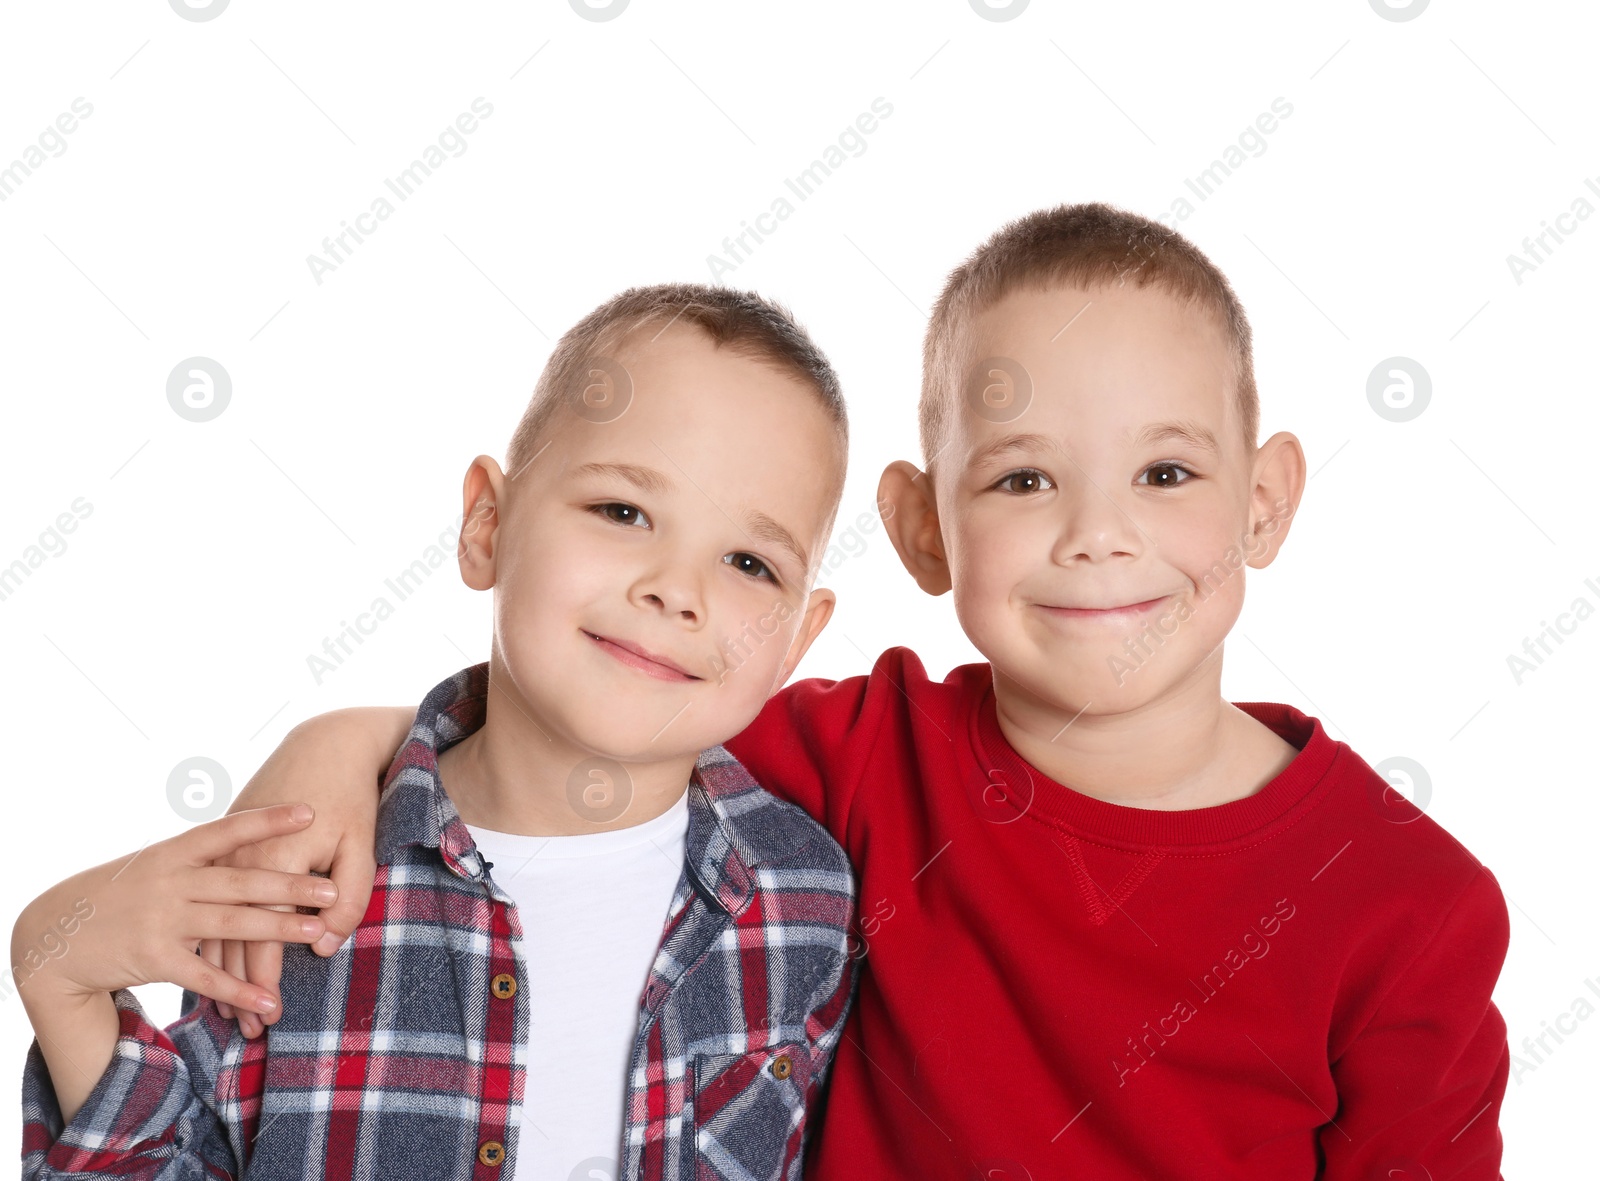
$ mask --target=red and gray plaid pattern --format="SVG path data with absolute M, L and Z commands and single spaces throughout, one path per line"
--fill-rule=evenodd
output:
M 438 780 L 437 754 L 484 723 L 488 665 L 463 669 L 430 692 L 384 781 L 377 831 L 378 875 L 361 927 L 338 953 L 324 960 L 298 944 L 284 947 L 283 1016 L 262 1038 L 247 1042 L 210 1002 L 185 991 L 181 1018 L 163 1032 L 150 1023 L 130 991 L 115 993 L 122 1029 L 113 1061 L 72 1123 L 65 1127 L 37 1043 L 29 1051 L 23 1083 L 25 1180 L 97 1176 L 156 1178 L 372 1178 L 487 1179 L 509 1177 L 519 1150 L 530 1022 L 525 989 L 507 987 L 529 970 L 520 923 Z M 766 794 L 720 746 L 702 754 L 690 785 L 686 862 L 641 1005 L 616 1176 L 644 1181 L 799 1181 L 803 1140 L 845 1020 L 854 976 L 846 939 L 854 904 L 854 879 L 838 844 L 803 812 Z

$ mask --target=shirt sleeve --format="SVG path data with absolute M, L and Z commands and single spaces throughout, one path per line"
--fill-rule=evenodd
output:
M 111 1062 L 70 1124 L 64 1122 L 45 1060 L 36 1040 L 29 1049 L 22 1085 L 23 1115 L 23 1181 L 112 1176 L 170 1181 L 237 1177 L 241 1172 L 215 1110 L 214 1085 L 224 1043 L 216 1041 L 224 1023 L 204 1021 L 194 993 L 184 993 L 184 1015 L 165 1031 L 152 1024 L 130 989 L 113 993 L 121 1027 Z
M 1331 1064 L 1340 1106 L 1331 1123 L 1320 1130 L 1326 1181 L 1368 1181 L 1371 1177 L 1450 1178 L 1460 1181 L 1496 1181 L 1503 1148 L 1497 1120 L 1511 1068 L 1505 1023 L 1490 998 L 1508 946 L 1509 924 L 1501 890 L 1487 870 L 1480 868 L 1420 953 L 1402 969 L 1364 1028 Z
M 823 1119 L 831 1069 L 849 1012 L 855 1001 L 860 978 L 858 956 L 852 953 L 848 929 L 843 929 L 842 934 L 842 956 L 834 973 L 818 983 L 805 1025 L 811 1060 L 804 1105 L 804 1119 L 795 1142 L 794 1155 L 785 1161 L 783 1175 L 787 1181 L 801 1181 L 804 1174 L 805 1156 Z M 845 923 L 853 913 L 855 892 L 854 877 L 841 851 L 842 872 L 851 880 L 851 904 Z

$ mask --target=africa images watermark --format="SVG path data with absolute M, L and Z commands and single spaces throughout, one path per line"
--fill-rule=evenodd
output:
M 1521 1086 L 1524 1075 L 1537 1071 L 1566 1039 L 1579 1031 L 1581 1022 L 1585 1022 L 1597 1011 L 1595 1003 L 1580 994 L 1571 1003 L 1568 1008 L 1557 1014 L 1553 1020 L 1541 1020 L 1542 1031 L 1536 1035 L 1525 1036 L 1521 1043 L 1522 1055 L 1514 1052 L 1510 1055 L 1512 1080 Z M 1583 986 L 1600 1000 L 1600 977 L 1584 979 Z
M 36 142 L 28 144 L 18 155 L 0 170 L 0 203 L 8 200 L 21 187 L 25 180 L 52 158 L 61 157 L 69 147 L 66 137 L 77 131 L 80 122 L 93 114 L 94 106 L 81 96 L 72 100 L 69 111 L 64 111 L 36 137 Z
M 1269 146 L 1267 137 L 1278 130 L 1282 120 L 1289 119 L 1295 108 L 1286 98 L 1280 96 L 1272 99 L 1268 110 L 1263 111 L 1239 133 L 1235 142 L 1227 144 L 1209 166 L 1183 181 L 1185 187 L 1200 204 L 1209 199 L 1232 174 L 1244 166 L 1250 158 L 1257 158 L 1265 154 Z M 1194 214 L 1197 206 L 1187 195 L 1181 193 L 1170 201 L 1168 210 L 1157 219 L 1173 229 Z
M 1146 665 L 1160 649 L 1226 581 L 1234 576 L 1251 560 L 1271 550 L 1268 541 L 1292 515 L 1288 501 L 1280 496 L 1273 504 L 1273 513 L 1257 523 L 1253 531 L 1244 535 L 1238 545 L 1230 545 L 1223 555 L 1201 576 L 1194 604 L 1186 597 L 1147 623 L 1138 634 L 1126 637 L 1123 642 L 1124 656 L 1113 654 L 1106 657 L 1117 686 L 1122 686 L 1126 678 Z
M 69 940 L 79 932 L 82 924 L 94 915 L 96 909 L 86 897 L 73 900 L 71 912 L 63 914 L 36 935 L 29 934 L 26 949 L 22 951 L 20 961 L 0 973 L 0 999 L 8 999 L 15 994 L 15 989 L 24 987 L 31 976 L 41 970 L 49 960 L 62 958 L 69 949 Z
M 1521 286 L 1527 274 L 1536 270 L 1551 258 L 1558 247 L 1595 213 L 1595 207 L 1586 196 L 1581 193 L 1570 201 L 1568 209 L 1549 220 L 1541 220 L 1541 231 L 1522 240 L 1523 255 L 1507 254 L 1506 261 L 1510 274 L 1517 286 Z M 1595 177 L 1585 177 L 1583 183 L 1596 198 L 1600 200 L 1600 185 Z
M 1264 959 L 1270 951 L 1270 941 L 1296 913 L 1296 906 L 1286 898 L 1280 898 L 1274 903 L 1272 912 L 1259 918 L 1254 927 L 1248 927 L 1236 947 L 1229 947 L 1208 971 L 1202 973 L 1199 981 L 1189 980 L 1199 998 L 1198 1005 L 1204 1005 L 1219 995 L 1221 989 L 1252 960 Z M 1136 1074 L 1201 1011 L 1195 1002 L 1180 997 L 1166 1015 L 1157 1018 L 1154 1025 L 1147 1020 L 1138 1032 L 1126 1039 L 1126 1057 L 1111 1056 L 1111 1067 L 1118 1079 L 1119 1086 L 1126 1086 L 1130 1077 Z
M 481 96 L 471 100 L 470 111 L 463 111 L 409 165 L 394 176 L 384 178 L 384 186 L 402 203 L 410 199 L 430 176 L 444 165 L 448 159 L 465 154 L 469 145 L 466 137 L 478 130 L 480 120 L 489 118 L 494 112 L 494 106 Z M 396 212 L 396 204 L 381 194 L 371 201 L 368 210 L 354 216 L 354 223 L 341 221 L 341 231 L 322 240 L 323 255 L 308 254 L 306 260 L 311 276 L 318 286 L 322 285 L 325 275 L 333 272 L 352 257 L 357 248 Z
M 71 512 L 61 512 L 52 523 L 37 535 L 36 541 L 25 546 L 20 556 L 0 568 L 0 602 L 6 601 L 16 594 L 25 581 L 50 558 L 64 554 L 69 546 L 65 535 L 75 532 L 80 522 L 92 514 L 94 506 L 80 495 L 70 503 Z
M 868 111 L 863 111 L 804 169 L 782 181 L 787 193 L 780 192 L 770 201 L 767 209 L 755 215 L 752 221 L 741 221 L 741 232 L 722 239 L 722 253 L 713 252 L 706 257 L 712 281 L 717 282 L 752 256 L 756 248 L 796 212 L 797 205 L 788 198 L 790 193 L 800 202 L 806 201 L 850 158 L 862 156 L 868 148 L 867 138 L 895 111 L 893 105 L 882 96 L 872 99 Z
M 1557 615 L 1554 625 L 1545 620 L 1540 621 L 1541 630 L 1531 637 L 1525 637 L 1522 646 L 1522 655 L 1511 653 L 1506 656 L 1506 663 L 1516 685 L 1520 687 L 1527 675 L 1537 671 L 1554 652 L 1551 643 L 1559 647 L 1566 641 L 1562 637 L 1573 636 L 1579 625 L 1595 614 L 1596 608 L 1587 596 L 1580 594 L 1570 604 L 1568 610 Z M 1585 588 L 1600 598 L 1600 585 L 1595 578 L 1587 578 L 1584 583 Z
M 339 669 L 361 644 L 395 613 L 397 604 L 413 596 L 436 570 L 446 565 L 453 538 L 458 559 L 465 543 L 495 511 L 485 499 L 476 506 L 470 520 L 461 513 L 424 548 L 421 555 L 391 577 L 385 578 L 383 584 L 394 600 L 381 593 L 373 598 L 367 610 L 357 614 L 354 622 L 341 619 L 339 632 L 324 638 L 321 654 L 314 652 L 306 656 L 306 663 L 316 685 L 320 686 L 326 676 Z

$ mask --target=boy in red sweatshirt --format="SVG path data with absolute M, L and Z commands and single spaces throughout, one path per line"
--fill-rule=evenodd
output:
M 925 593 L 952 592 L 959 622 L 986 660 L 932 682 L 909 650 L 887 650 L 867 676 L 789 686 L 728 746 L 757 779 L 824 822 L 859 871 L 860 994 L 843 1036 L 810 1176 L 845 1179 L 1261 1178 L 1496 1178 L 1502 1149 L 1497 1123 L 1509 1065 L 1504 1023 L 1490 999 L 1509 939 L 1505 903 L 1489 871 L 1315 719 L 1286 704 L 1227 702 L 1219 693 L 1224 642 L 1242 607 L 1246 568 L 1266 568 L 1286 539 L 1306 481 L 1303 449 L 1286 431 L 1256 444 L 1259 414 L 1246 316 L 1224 275 L 1188 240 L 1159 224 L 1100 204 L 1045 209 L 1004 227 L 950 275 L 927 330 L 920 421 L 925 466 L 891 463 L 879 487 L 886 528 L 905 566 Z M 272 851 L 291 870 L 342 851 L 341 895 L 357 899 L 376 798 L 370 787 L 403 736 L 409 711 L 346 711 L 308 724 L 292 752 L 254 782 L 237 807 L 310 797 L 330 824 Z M 251 950 L 250 975 L 270 982 L 276 968 L 268 948 Z M 369 763 L 350 763 L 358 741 L 377 744 Z

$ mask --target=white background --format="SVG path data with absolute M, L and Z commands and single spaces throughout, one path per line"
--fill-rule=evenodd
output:
M 948 270 L 1006 219 L 1058 202 L 1105 199 L 1156 217 L 1185 195 L 1196 207 L 1179 225 L 1230 275 L 1254 322 L 1265 437 L 1294 430 L 1315 472 L 1286 551 L 1251 583 L 1224 674 L 1230 700 L 1282 700 L 1315 715 L 1368 760 L 1415 758 L 1431 776 L 1430 812 L 1494 870 L 1511 904 L 1512 949 L 1497 992 L 1516 1053 L 1600 980 L 1592 736 L 1600 621 L 1585 621 L 1519 686 L 1506 658 L 1581 596 L 1600 608 L 1600 553 L 1593 524 L 1597 216 L 1516 281 L 1506 259 L 1600 178 L 1592 6 L 1437 2 L 1411 21 L 1384 20 L 1366 3 L 1034 4 L 1012 20 L 982 20 L 964 0 L 770 5 L 635 2 L 613 21 L 583 20 L 564 0 L 455 6 L 234 4 L 205 22 L 145 3 L 11 6 L 0 40 L 0 165 L 21 155 L 80 96 L 94 112 L 0 204 L 1 567 L 19 559 L 78 497 L 93 511 L 0 605 L 11 834 L 0 889 L 8 914 L 53 880 L 182 828 L 165 794 L 168 772 L 192 755 L 217 759 L 238 788 L 295 721 L 349 703 L 414 703 L 449 672 L 487 657 L 489 602 L 444 568 L 318 685 L 306 660 L 455 520 L 468 461 L 503 448 L 555 336 L 606 296 L 638 282 L 711 279 L 710 257 L 881 96 L 894 112 L 725 282 L 786 300 L 838 364 L 850 402 L 855 446 L 840 526 L 870 510 L 883 464 L 916 454 L 914 410 L 925 316 Z M 876 529 L 830 577 L 841 607 L 800 673 L 850 676 L 885 646 L 912 645 L 936 674 L 974 658 L 946 600 L 921 597 Z M 1600 1020 L 1588 1020 L 1510 1086 L 1504 1112 L 1507 1176 L 1551 1176 L 1592 1167 L 1592 1118 L 1600 1099 Z M 216 359 L 232 377 L 232 402 L 210 423 L 187 422 L 167 404 L 167 374 L 194 355 Z M 1417 360 L 1432 377 L 1432 403 L 1412 422 L 1388 422 L 1367 403 L 1368 373 L 1395 354 Z M 384 187 L 481 95 L 494 114 L 403 204 Z M 0 1158 L 17 1152 L 16 1082 L 30 1033 L 13 996 L 0 1009 Z M 1185 186 L 1281 96 L 1294 113 L 1204 202 Z M 397 210 L 319 285 L 305 259 L 382 194 Z M 156 1016 L 176 1016 L 176 990 L 156 992 Z

